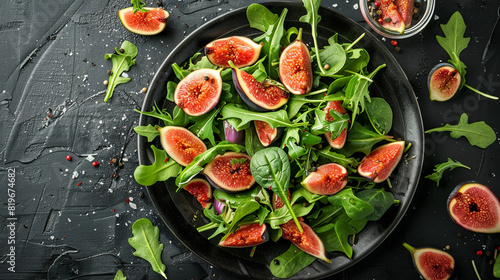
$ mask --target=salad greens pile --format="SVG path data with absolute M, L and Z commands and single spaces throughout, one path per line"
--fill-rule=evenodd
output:
M 352 42 L 343 42 L 336 33 L 331 35 L 326 46 L 319 46 L 317 40 L 317 25 L 321 19 L 318 13 L 320 1 L 303 0 L 307 13 L 299 20 L 310 24 L 314 47 L 310 50 L 314 75 L 313 91 L 305 95 L 292 95 L 286 105 L 279 110 L 268 112 L 256 112 L 247 106 L 236 92 L 231 75 L 231 69 L 222 69 L 221 76 L 223 80 L 222 94 L 218 107 L 201 116 L 189 117 L 177 105 L 171 113 L 155 105 L 150 112 L 141 111 L 137 112 L 162 120 L 165 126 L 184 126 L 205 142 L 209 150 L 197 156 L 187 167 L 182 167 L 167 157 L 166 152 L 152 145 L 155 161 L 153 165 L 141 165 L 133 172 L 137 183 L 148 186 L 174 177 L 179 190 L 201 172 L 206 164 L 216 156 L 227 151 L 244 152 L 252 157 L 250 164 L 256 183 L 250 190 L 238 193 L 227 193 L 218 189 L 213 192 L 214 198 L 227 204 L 222 214 L 217 214 L 213 206 L 202 211 L 209 223 L 198 228 L 199 232 L 211 231 L 208 240 L 221 235 L 223 240 L 241 225 L 255 222 L 267 223 L 271 240 L 276 243 L 282 236 L 281 225 L 293 219 L 301 231 L 298 220 L 301 216 L 314 230 L 321 239 L 327 251 L 338 251 L 352 258 L 354 238 L 348 238 L 358 233 L 371 221 L 378 221 L 390 207 L 399 203 L 385 185 L 377 185 L 358 175 L 356 170 L 362 157 L 382 141 L 394 141 L 392 136 L 388 135 L 392 127 L 392 111 L 390 106 L 383 98 L 371 96 L 369 90 L 375 75 L 386 66 L 380 65 L 371 71 L 367 68 L 371 57 L 366 50 L 355 45 L 365 35 Z M 286 7 L 278 16 L 261 4 L 251 4 L 246 11 L 250 27 L 264 32 L 253 40 L 263 44 L 261 57 L 255 64 L 242 69 L 260 81 L 266 78 L 278 80 L 278 63 L 281 49 L 291 43 L 291 39 L 300 31 L 295 27 L 285 29 Z M 340 193 L 329 196 L 313 194 L 302 187 L 300 182 L 320 165 L 333 162 L 342 165 L 349 171 L 348 184 Z M 271 272 L 277 277 L 290 277 L 317 259 L 292 245 L 289 250 L 278 256 L 270 264 Z M 203 68 L 218 69 L 206 57 L 197 52 L 183 65 L 172 64 L 176 79 L 167 83 L 167 99 L 172 101 L 177 83 L 192 71 Z M 281 140 L 267 148 L 260 143 L 253 124 L 255 120 L 266 121 L 271 127 L 283 129 Z M 244 146 L 226 141 L 222 121 L 227 120 L 236 130 L 245 132 Z M 334 140 L 344 129 L 348 129 L 347 142 L 341 150 L 335 150 L 329 146 L 323 134 L 330 131 Z M 343 115 L 331 109 L 334 121 L 326 121 L 324 109 L 328 101 L 340 101 L 350 114 Z M 159 134 L 157 130 L 158 125 L 136 126 L 135 131 L 152 142 Z M 287 206 L 274 210 L 271 201 L 271 193 L 276 193 Z M 291 194 L 291 200 L 286 199 L 288 190 Z

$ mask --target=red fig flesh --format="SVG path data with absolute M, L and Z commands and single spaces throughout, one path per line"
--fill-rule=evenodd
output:
M 254 64 L 258 60 L 261 51 L 262 45 L 256 43 L 252 40 L 248 38 L 240 36 L 233 36 L 231 37 L 223 38 L 215 40 L 206 45 L 205 50 L 205 54 L 212 64 L 221 67 L 229 67 L 229 61 L 232 61 L 236 67 L 240 68 Z
M 455 264 L 454 258 L 446 252 L 437 249 L 431 248 L 420 248 L 416 249 L 407 243 L 403 243 L 403 245 L 412 255 L 413 260 L 416 267 L 419 272 L 424 279 L 429 280 L 445 280 L 449 279 L 452 274 L 454 270 Z
M 306 45 L 301 41 L 302 37 L 302 29 L 299 29 L 299 33 L 296 40 L 285 48 L 281 54 L 279 64 L 279 77 L 284 86 L 293 94 L 300 95 L 308 93 L 312 89 L 313 77 L 311 61 L 309 50 Z
M 182 166 L 186 166 L 193 161 L 194 157 L 206 151 L 207 149 L 203 141 L 190 131 L 185 128 L 181 127 L 171 126 L 165 126 L 167 127 L 159 128 L 158 130 L 160 134 L 160 138 L 161 144 L 163 148 L 172 159 Z
M 195 197 L 202 207 L 207 209 L 208 208 L 212 205 L 212 189 L 210 185 L 207 181 L 203 179 L 195 178 L 190 181 L 183 189 L 187 191 Z
M 269 239 L 266 224 L 252 223 L 254 224 L 250 224 L 242 225 L 233 233 L 229 234 L 229 236 L 218 244 L 219 246 L 226 247 L 238 248 L 251 247 L 256 246 L 265 242 Z
M 453 220 L 465 229 L 476 232 L 485 233 L 496 233 L 500 232 L 500 204 L 498 199 L 492 191 L 487 187 L 481 184 L 475 183 L 469 183 L 457 186 L 448 199 L 448 211 Z
M 256 131 L 260 142 L 265 147 L 269 146 L 277 137 L 278 135 L 278 128 L 273 128 L 267 123 L 263 121 L 255 120 L 254 122 Z
M 405 22 L 403 18 L 399 12 L 397 7 L 393 0 L 376 0 L 375 3 L 378 3 L 379 9 L 382 13 L 380 16 L 380 20 L 379 22 L 384 28 L 395 31 L 403 35 L 405 28 Z
M 169 13 L 165 10 L 158 8 L 143 7 L 146 11 L 140 11 L 134 12 L 133 7 L 129 7 L 119 11 L 118 14 L 121 21 L 125 28 L 134 33 L 142 35 L 153 35 L 157 34 L 161 32 L 165 29 L 166 24 L 169 17 Z
M 213 186 L 225 191 L 234 192 L 242 191 L 250 188 L 255 182 L 255 180 L 250 171 L 250 163 L 251 159 L 247 154 L 232 152 L 227 152 L 223 155 L 219 155 L 206 165 L 203 171 Z
M 330 110 L 334 110 L 342 114 L 346 114 L 347 113 L 346 109 L 342 106 L 342 102 L 340 101 L 329 101 L 326 106 L 324 110 L 325 114 L 325 119 L 330 122 L 334 120 L 334 117 L 331 115 Z M 346 141 L 347 137 L 347 129 L 344 129 L 338 137 L 334 139 L 331 139 L 331 134 L 333 133 L 329 132 L 325 133 L 325 137 L 330 146 L 336 149 L 342 149 Z
M 365 156 L 358 167 L 358 174 L 362 176 L 370 179 L 377 183 L 385 181 L 390 175 L 399 162 L 402 156 L 404 149 L 405 141 L 396 141 L 379 147 L 371 152 L 369 155 Z
M 302 183 L 303 187 L 312 193 L 322 195 L 332 195 L 338 192 L 344 188 L 347 184 L 348 174 L 346 168 L 341 165 L 335 163 L 332 163 L 319 166 L 315 172 L 311 172 L 304 180 Z
M 194 116 L 199 116 L 204 114 L 214 108 L 219 101 L 222 90 L 222 79 L 220 75 L 220 71 L 212 69 L 199 69 L 190 73 L 179 82 L 174 93 L 174 100 L 177 106 L 179 106 L 187 115 Z
M 430 95 L 430 99 L 434 101 L 444 101 L 448 100 L 453 97 L 458 90 L 461 82 L 461 78 L 460 74 L 456 68 L 452 65 L 448 63 L 440 63 L 435 66 L 430 72 L 428 78 L 428 82 Z

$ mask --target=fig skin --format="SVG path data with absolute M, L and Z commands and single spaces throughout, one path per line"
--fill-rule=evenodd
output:
M 414 264 L 421 276 L 426 280 L 446 280 L 450 278 L 453 273 L 455 265 L 455 261 L 453 257 L 448 253 L 437 249 L 427 247 L 425 248 L 415 248 L 407 243 L 403 243 L 403 246 L 411 253 Z
M 430 95 L 430 99 L 433 101 L 446 101 L 450 99 L 455 95 L 459 88 L 461 82 L 461 78 L 460 74 L 456 68 L 452 65 L 448 63 L 439 63 L 430 70 L 428 77 L 428 83 Z
M 448 212 L 453 221 L 467 230 L 480 233 L 500 233 L 500 202 L 496 196 L 487 186 L 473 182 L 465 182 L 467 183 L 460 184 L 453 190 L 448 198 L 447 205 Z
M 285 128 L 281 127 L 275 128 L 274 129 L 269 126 L 270 125 L 263 121 L 254 120 L 254 124 L 260 143 L 265 147 L 267 147 L 273 143 L 278 139 L 280 138 Z M 267 132 L 268 134 L 265 133 Z
M 373 181 L 373 182 L 378 183 L 385 181 L 387 179 L 398 164 L 401 159 L 404 150 L 405 142 L 403 141 L 398 141 L 383 145 L 372 151 L 369 155 L 365 156 L 361 162 L 358 166 L 358 174 Z M 396 150 L 389 148 L 393 146 L 398 149 Z M 387 154 L 383 154 L 384 151 Z
M 203 208 L 207 209 L 211 207 L 212 203 L 212 189 L 210 185 L 206 180 L 200 178 L 196 178 L 189 181 L 183 189 L 187 191 L 194 196 Z
M 183 127 L 171 126 L 167 126 L 162 128 L 158 128 L 158 132 L 160 133 L 160 141 L 163 148 L 172 159 L 179 164 L 183 166 L 186 166 L 193 161 L 194 157 L 206 151 L 207 150 L 206 146 L 203 141 L 190 131 Z
M 228 61 L 231 61 L 239 68 L 252 65 L 258 60 L 263 44 L 258 44 L 246 37 L 240 36 L 233 36 L 214 40 L 205 46 L 205 54 L 211 63 L 217 66 L 226 68 L 230 66 Z
M 255 180 L 250 172 L 250 165 L 251 157 L 243 153 L 227 152 L 223 155 L 218 155 L 210 162 L 206 165 L 203 171 L 209 183 L 216 188 L 226 192 L 232 193 L 246 190 L 251 188 L 254 184 Z M 240 159 L 244 158 L 248 159 L 243 163 L 235 163 L 234 166 L 231 162 L 232 159 Z M 237 180 L 245 180 L 243 182 Z M 226 175 L 226 178 L 222 177 Z

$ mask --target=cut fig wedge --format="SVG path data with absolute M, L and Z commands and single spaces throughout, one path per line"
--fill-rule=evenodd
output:
M 486 186 L 478 183 L 466 183 L 459 185 L 453 190 L 448 199 L 448 211 L 451 217 L 457 224 L 470 231 L 482 233 L 500 233 L 500 204 L 498 199 L 494 193 Z
M 164 10 L 160 8 L 156 8 L 144 7 L 147 11 L 145 12 L 141 11 L 133 12 L 133 7 L 128 7 L 117 12 L 122 23 L 126 29 L 134 33 L 142 35 L 155 35 L 163 31 L 165 28 L 169 15 L 168 11 Z
M 434 101 L 445 101 L 451 99 L 455 95 L 459 88 L 461 83 L 461 76 L 458 70 L 452 65 L 448 63 L 439 63 L 434 67 L 430 70 L 428 77 L 428 83 L 430 95 L 430 99 Z
M 267 227 L 265 223 L 260 224 L 258 223 L 254 223 L 250 224 L 241 225 L 235 232 L 230 234 L 227 238 L 222 241 L 220 241 L 218 245 L 222 247 L 240 248 L 251 247 L 256 246 L 265 242 L 270 239 L 267 231 Z
M 399 162 L 402 156 L 404 150 L 405 142 L 403 141 L 398 141 L 383 145 L 372 151 L 369 155 L 365 156 L 361 162 L 358 167 L 358 174 L 371 180 L 376 183 L 379 183 L 384 181 L 388 178 Z
M 302 183 L 302 186 L 310 192 L 315 194 L 324 195 L 332 195 L 338 192 L 344 188 L 347 184 L 348 173 L 345 167 L 341 165 L 334 163 L 330 163 L 317 167 L 317 171 L 311 173 L 306 177 Z
M 255 43 L 254 41 L 249 38 L 240 36 L 234 36 L 230 37 L 218 39 L 211 42 L 205 46 L 205 53 L 210 62 L 215 65 L 221 67 L 229 67 L 229 61 L 232 61 L 236 67 L 240 68 L 254 64 L 258 60 L 263 45 Z
M 381 26 L 389 30 L 395 31 L 403 35 L 405 28 L 405 21 L 399 12 L 398 9 L 393 0 L 375 0 L 375 2 L 379 4 L 379 9 L 382 13 L 379 18 L 379 22 Z
M 196 179 L 192 179 L 189 183 L 187 183 L 183 189 L 187 191 L 194 196 L 203 208 L 208 209 L 212 204 L 212 190 L 211 186 L 206 180 L 198 178 L 194 178 Z
M 279 64 L 279 76 L 282 83 L 292 94 L 301 95 L 308 93 L 311 90 L 313 82 L 313 74 L 310 53 L 306 45 L 302 41 L 302 28 L 300 28 L 299 33 L 295 41 L 286 47 L 281 54 Z
M 194 157 L 206 151 L 207 150 L 206 146 L 200 138 L 187 129 L 182 127 L 172 126 L 165 126 L 167 127 L 159 128 L 158 130 L 160 134 L 160 138 L 161 144 L 163 148 L 172 159 L 182 166 L 186 166 L 193 161 Z
M 272 128 L 268 123 L 263 121 L 255 120 L 254 123 L 257 135 L 259 139 L 259 140 L 264 147 L 266 147 L 273 143 L 275 140 L 279 138 L 283 131 L 283 128 Z
M 206 165 L 203 171 L 211 185 L 224 191 L 229 192 L 237 192 L 249 189 L 255 182 L 255 180 L 250 171 L 250 165 L 251 157 L 243 153 L 227 152 L 223 155 L 219 155 Z
M 346 114 L 347 113 L 346 109 L 342 106 L 342 102 L 340 101 L 329 101 L 324 109 L 325 115 L 325 119 L 330 122 L 334 120 L 334 117 L 331 115 L 330 110 L 334 110 L 342 114 Z M 338 137 L 334 139 L 332 139 L 331 135 L 333 134 L 330 132 L 325 133 L 325 137 L 330 146 L 334 148 L 335 149 L 342 149 L 346 142 L 347 136 L 347 129 L 344 129 Z
M 453 273 L 455 265 L 454 259 L 451 255 L 446 252 L 437 249 L 431 248 L 420 248 L 416 249 L 407 243 L 403 243 L 403 245 L 412 255 L 413 261 L 415 266 L 422 277 L 426 280 L 446 280 L 450 278 Z

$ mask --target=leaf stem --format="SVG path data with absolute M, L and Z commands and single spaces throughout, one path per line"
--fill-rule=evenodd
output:
M 472 265 L 476 275 L 478 279 L 479 280 L 481 280 L 481 278 L 476 267 L 475 262 L 474 260 L 471 260 Z
M 478 94 L 482 95 L 483 96 L 494 100 L 498 100 L 499 98 L 500 97 L 493 96 L 480 91 L 472 87 L 467 84 L 464 84 L 464 86 Z
M 365 36 L 365 33 L 362 34 L 354 41 L 348 46 L 345 50 L 346 53 L 356 44 Z

